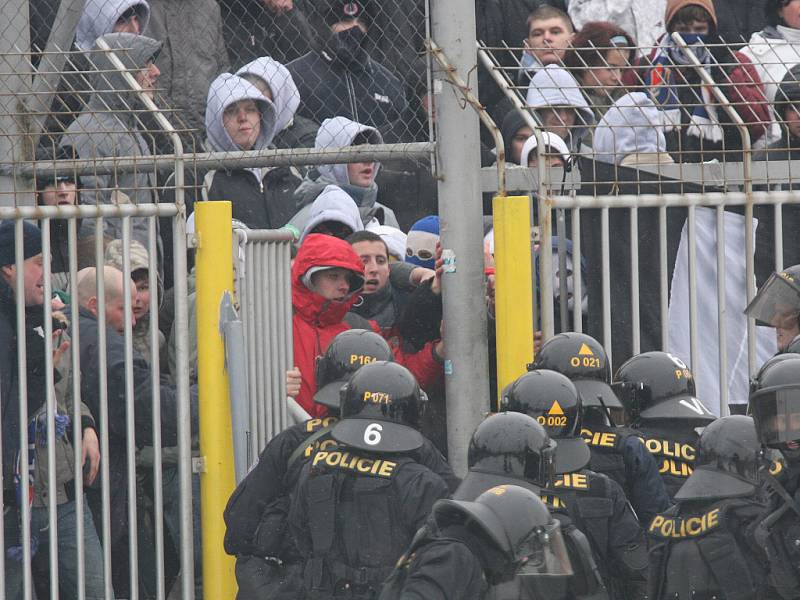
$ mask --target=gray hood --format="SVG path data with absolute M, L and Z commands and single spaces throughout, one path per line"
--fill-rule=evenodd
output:
M 359 208 L 353 199 L 340 188 L 333 185 L 327 185 L 311 205 L 309 219 L 303 231 L 299 241 L 300 244 L 310 232 L 321 223 L 331 221 L 342 223 L 354 232 L 363 230 L 364 228 Z
M 377 129 L 356 122 L 344 117 L 338 116 L 323 121 L 317 133 L 315 141 L 315 149 L 340 148 L 350 146 L 354 138 L 361 132 L 368 132 L 370 137 L 369 144 L 383 144 L 383 138 Z M 328 165 L 318 165 L 317 170 L 321 176 L 327 180 L 340 185 L 350 185 L 346 163 Z M 377 163 L 375 173 L 380 169 L 381 164 Z
M 292 122 L 300 102 L 300 96 L 299 91 L 289 71 L 284 65 L 270 57 L 261 57 L 249 63 L 238 70 L 236 75 L 252 74 L 263 80 L 271 90 L 276 114 L 275 134 L 279 133 L 288 127 Z
M 633 92 L 623 96 L 610 107 L 594 131 L 593 144 L 596 159 L 604 162 L 617 164 L 625 157 L 632 154 L 653 154 L 666 152 L 666 142 L 663 129 L 665 117 L 648 94 L 641 92 Z
M 255 101 L 261 111 L 261 129 L 253 149 L 258 150 L 266 149 L 271 142 L 275 132 L 276 114 L 274 105 L 262 95 L 258 88 L 240 77 L 229 73 L 222 73 L 210 85 L 208 94 L 205 121 L 207 135 L 211 150 L 225 152 L 242 150 L 232 139 L 223 125 L 223 113 L 228 106 L 239 101 L 249 99 Z
M 128 110 L 138 104 L 135 93 L 125 79 L 122 72 L 116 70 L 107 52 L 100 50 L 99 45 L 95 43 L 91 56 L 95 69 L 91 77 L 91 83 L 94 90 L 89 106 L 96 109 L 106 107 L 113 110 Z M 149 61 L 153 60 L 161 49 L 162 43 L 146 36 L 127 33 L 110 33 L 100 37 L 114 52 L 126 68 L 132 71 L 144 69 Z
M 533 77 L 527 90 L 526 103 L 533 110 L 552 107 L 572 107 L 576 109 L 579 115 L 578 126 L 573 130 L 572 137 L 576 141 L 581 139 L 589 126 L 593 125 L 596 119 L 593 112 L 574 77 L 566 70 L 556 65 L 549 65 L 543 69 L 540 69 Z
M 80 50 L 87 51 L 91 49 L 98 37 L 112 33 L 114 26 L 119 18 L 130 8 L 135 7 L 139 18 L 142 33 L 146 33 L 150 15 L 150 7 L 146 0 L 86 0 L 85 6 L 76 29 L 76 35 L 75 44 Z

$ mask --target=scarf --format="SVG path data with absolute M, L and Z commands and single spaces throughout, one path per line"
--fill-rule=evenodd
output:
M 668 34 L 661 42 L 650 73 L 650 83 L 654 88 L 651 92 L 655 101 L 659 104 L 665 115 L 665 131 L 673 131 L 681 127 L 681 104 L 678 94 L 678 74 L 674 65 L 692 68 L 692 63 L 684 49 L 677 46 Z M 717 143 L 722 141 L 724 133 L 720 125 L 717 111 L 711 91 L 705 86 L 699 86 L 702 102 L 697 106 L 691 108 L 690 120 L 686 135 Z M 688 51 L 695 55 L 708 72 L 713 65 L 714 59 L 706 46 L 702 35 L 684 33 L 683 37 L 689 47 Z

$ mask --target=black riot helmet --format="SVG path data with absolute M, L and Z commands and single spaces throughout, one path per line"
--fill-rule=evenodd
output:
M 767 372 L 776 364 L 788 360 L 800 358 L 800 354 L 792 353 L 782 353 L 771 357 L 763 364 L 756 375 L 750 379 L 750 394 L 754 393 L 764 387 L 762 384 L 762 380 Z M 775 384 L 773 378 L 773 386 Z
M 616 373 L 612 387 L 626 410 L 632 421 L 672 419 L 698 426 L 706 425 L 716 418 L 696 396 L 696 390 L 692 372 L 680 358 L 665 352 L 653 351 L 636 355 L 624 363 Z
M 549 436 L 547 432 L 533 417 L 517 412 L 501 412 L 486 418 L 476 429 L 471 438 L 468 453 L 469 472 L 454 494 L 455 499 L 473 500 L 485 491 L 497 485 L 512 483 L 531 490 L 537 493 L 553 479 L 554 459 L 556 444 Z
M 316 364 L 316 375 L 317 391 L 314 397 L 314 401 L 328 407 L 338 409 L 340 400 L 340 389 L 350 376 L 362 366 L 377 361 L 391 361 L 393 357 L 392 351 L 387 342 L 377 333 L 362 329 L 350 329 L 340 333 L 332 340 L 323 356 L 319 358 Z
M 765 366 L 759 374 L 759 389 L 751 393 L 749 401 L 759 439 L 766 446 L 783 450 L 789 449 L 788 444 L 800 441 L 800 356 L 788 355 L 792 357 L 773 362 L 770 366 Z
M 796 326 L 800 315 L 800 265 L 796 265 L 772 274 L 747 307 L 745 313 L 756 320 L 759 325 L 774 327 L 787 320 Z
M 704 428 L 696 445 L 695 469 L 674 497 L 678 500 L 731 498 L 750 496 L 754 494 L 758 485 L 761 461 L 761 445 L 758 439 L 754 422 L 751 417 L 742 415 L 731 415 L 716 420 Z
M 604 349 L 598 341 L 586 334 L 574 332 L 565 332 L 554 336 L 545 342 L 537 354 L 530 368 L 535 369 L 547 369 L 556 371 L 568 377 L 579 391 L 584 408 L 592 406 L 604 406 L 608 408 L 622 408 L 621 403 L 610 388 L 611 378 L 610 366 Z
M 585 467 L 590 458 L 590 449 L 580 436 L 581 426 L 581 397 L 574 385 L 567 377 L 554 371 L 542 369 L 523 374 L 503 391 L 502 401 L 504 410 L 524 413 L 537 420 L 557 443 L 555 458 L 555 471 L 560 474 L 576 471 Z
M 386 361 L 376 361 L 361 367 L 341 389 L 340 420 L 332 430 L 332 437 L 342 444 L 371 452 L 406 452 L 415 450 L 422 446 L 424 440 L 418 430 L 419 421 L 428 397 L 421 391 L 415 378 L 404 366 Z
M 513 485 L 500 485 L 487 490 L 474 501 L 438 500 L 433 508 L 433 517 L 440 529 L 452 525 L 462 525 L 472 530 L 481 540 L 499 550 L 506 558 L 508 562 L 503 572 L 491 572 L 486 574 L 490 582 L 497 583 L 509 580 L 515 576 L 536 579 L 559 579 L 565 582 L 573 573 L 558 521 L 554 519 L 538 495 L 527 489 Z

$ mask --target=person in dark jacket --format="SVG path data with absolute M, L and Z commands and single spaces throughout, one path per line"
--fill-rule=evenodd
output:
M 23 598 L 23 570 L 22 526 L 30 526 L 33 579 L 35 588 L 46 595 L 49 582 L 49 556 L 51 551 L 57 554 L 62 596 L 71 600 L 78 597 L 77 589 L 78 557 L 75 550 L 76 506 L 74 476 L 82 468 L 74 463 L 74 452 L 71 441 L 75 427 L 71 421 L 74 398 L 65 396 L 71 391 L 67 342 L 53 342 L 53 392 L 56 403 L 54 443 L 56 461 L 54 465 L 56 487 L 51 490 L 48 485 L 50 467 L 47 444 L 47 383 L 45 354 L 42 234 L 36 225 L 23 223 L 22 257 L 23 289 L 17 291 L 15 256 L 15 222 L 5 220 L 0 226 L 0 340 L 5 351 L 0 362 L 0 398 L 2 402 L 3 480 L 5 576 L 4 598 L 19 600 Z M 84 519 L 85 597 L 97 600 L 104 597 L 101 545 L 86 505 Z M 94 420 L 87 407 L 82 406 L 80 427 L 84 452 L 85 484 L 91 484 L 96 478 L 101 458 Z M 24 419 L 28 429 L 28 464 L 21 463 L 19 397 L 18 338 L 25 333 L 27 412 Z M 49 505 L 51 498 L 57 505 L 58 549 L 48 549 Z M 25 308 L 25 323 L 17 322 L 16 297 L 22 295 Z M 22 523 L 21 502 L 29 502 L 31 523 Z M 60 331 L 62 324 L 53 314 L 53 332 Z M 84 497 L 77 500 L 85 505 Z
M 109 454 L 106 459 L 109 466 L 110 509 L 112 568 L 115 591 L 124 598 L 129 585 L 127 536 L 129 532 L 127 485 L 127 441 L 125 343 L 124 332 L 125 310 L 123 294 L 123 273 L 112 267 L 105 267 L 102 274 L 105 288 L 106 368 L 108 419 L 108 432 L 100 432 L 109 438 Z M 94 414 L 100 414 L 100 381 L 98 303 L 96 281 L 97 269 L 90 267 L 79 272 L 77 286 L 77 300 L 80 305 L 80 339 L 81 387 L 82 397 Z M 134 352 L 132 361 L 133 397 L 136 437 L 133 445 L 140 447 L 153 444 L 152 417 L 152 377 L 156 377 L 142 356 Z M 160 389 L 162 440 L 163 446 L 175 446 L 177 442 L 177 394 L 174 387 L 162 383 Z M 101 490 L 98 486 L 86 491 L 97 527 L 101 525 L 103 505 Z M 136 294 L 135 284 L 130 282 L 132 296 Z M 131 313 L 131 324 L 135 324 L 135 317 Z M 193 414 L 194 430 L 197 416 Z M 131 297 L 131 307 L 135 302 L 135 297 Z
M 394 128 L 402 132 L 406 125 L 400 120 L 407 107 L 404 88 L 400 80 L 385 67 L 371 58 L 363 45 L 369 26 L 363 16 L 364 10 L 360 3 L 334 0 L 333 4 L 323 3 L 321 17 L 329 29 L 328 39 L 322 48 L 313 50 L 286 65 L 300 91 L 301 103 L 298 113 L 319 123 L 328 118 L 343 116 L 378 129 L 387 141 L 393 141 L 402 137 Z

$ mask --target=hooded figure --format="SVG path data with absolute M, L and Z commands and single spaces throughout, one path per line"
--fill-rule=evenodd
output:
M 209 88 L 206 113 L 206 129 L 209 149 L 213 151 L 226 152 L 245 150 L 264 150 L 270 146 L 276 127 L 276 109 L 272 102 L 266 99 L 257 87 L 237 75 L 223 73 L 214 80 Z M 204 199 L 218 200 L 223 199 L 232 200 L 233 217 L 253 229 L 279 228 L 285 224 L 294 211 L 294 200 L 292 196 L 299 179 L 286 168 L 232 168 L 209 171 L 204 177 L 202 189 Z M 252 146 L 244 148 L 235 142 L 225 125 L 224 113 L 237 102 L 253 101 L 261 114 L 257 125 L 259 132 Z
M 648 94 L 641 92 L 632 92 L 623 96 L 612 105 L 601 120 L 594 132 L 594 143 L 595 159 L 609 163 L 625 165 L 630 164 L 657 164 L 672 163 L 673 159 L 667 152 L 666 138 L 663 130 L 664 120 L 663 114 Z
M 439 217 L 436 215 L 430 215 L 419 220 L 413 224 L 407 236 L 405 262 L 418 266 L 430 269 L 435 269 L 436 251 L 436 245 L 440 237 L 440 228 Z
M 377 201 L 378 187 L 374 180 L 367 187 L 351 184 L 348 172 L 348 163 L 320 165 L 311 171 L 296 191 L 297 203 L 301 208 L 291 219 L 290 225 L 303 232 L 310 210 L 310 205 L 313 201 L 327 185 L 336 185 L 345 191 L 358 205 L 364 225 L 376 217 L 380 224 L 400 227 L 393 211 Z M 314 149 L 342 148 L 352 146 L 354 141 L 359 142 L 358 137 L 366 144 L 383 144 L 383 138 L 375 128 L 355 122 L 343 116 L 324 120 L 318 131 Z M 380 169 L 380 163 L 373 163 L 375 175 Z
M 128 11 L 132 10 L 138 18 L 141 33 L 146 32 L 150 17 L 150 7 L 146 0 L 87 0 L 84 9 L 77 26 L 75 44 L 80 50 L 90 51 L 99 37 L 112 33 L 116 22 Z
M 332 223 L 340 224 L 350 231 L 345 232 L 349 235 L 357 231 L 362 231 L 364 228 L 358 208 L 353 200 L 342 190 L 336 186 L 328 185 L 311 205 L 308 221 L 299 242 L 301 245 L 305 238 L 323 223 Z
M 131 89 L 123 76 L 112 64 L 106 52 L 96 52 L 93 59 L 97 69 L 91 76 L 93 93 L 87 106 L 69 126 L 60 143 L 60 147 L 72 146 L 78 158 L 91 160 L 114 157 L 146 157 L 151 155 L 148 145 L 138 130 L 138 119 L 134 111 L 141 108 L 139 95 Z M 154 202 L 155 181 L 146 167 L 135 171 L 110 174 L 84 175 L 80 176 L 81 204 L 88 205 L 132 203 L 140 205 Z M 127 33 L 114 33 L 101 36 L 111 49 L 124 50 L 115 53 L 127 69 L 135 72 L 145 69 L 154 59 L 161 47 L 161 43 L 144 36 Z M 147 218 L 131 218 L 132 237 L 148 247 L 149 227 Z M 104 220 L 104 234 L 113 239 L 122 238 L 122 219 L 108 218 Z M 81 228 L 81 235 L 94 236 L 94 223 L 84 221 Z
M 575 123 L 571 126 L 567 123 L 569 134 L 569 145 L 573 150 L 577 149 L 579 143 L 589 127 L 595 123 L 595 117 L 593 112 L 574 77 L 566 70 L 556 65 L 549 65 L 536 73 L 532 79 L 526 95 L 526 104 L 541 116 L 540 111 L 555 108 L 572 108 L 575 112 Z
M 550 155 L 556 158 L 560 158 L 564 167 L 568 166 L 570 162 L 570 153 L 565 141 L 555 134 L 544 131 L 542 135 L 545 146 L 545 155 Z M 536 156 L 535 150 L 538 146 L 538 142 L 535 136 L 531 135 L 525 142 L 522 149 L 520 157 L 520 165 L 527 166 L 532 155 Z
M 520 147 L 519 141 L 526 139 L 532 134 L 532 130 L 526 123 L 520 111 L 515 109 L 510 109 L 503 117 L 501 128 L 505 148 L 505 158 L 507 163 L 523 164 L 515 149 Z

